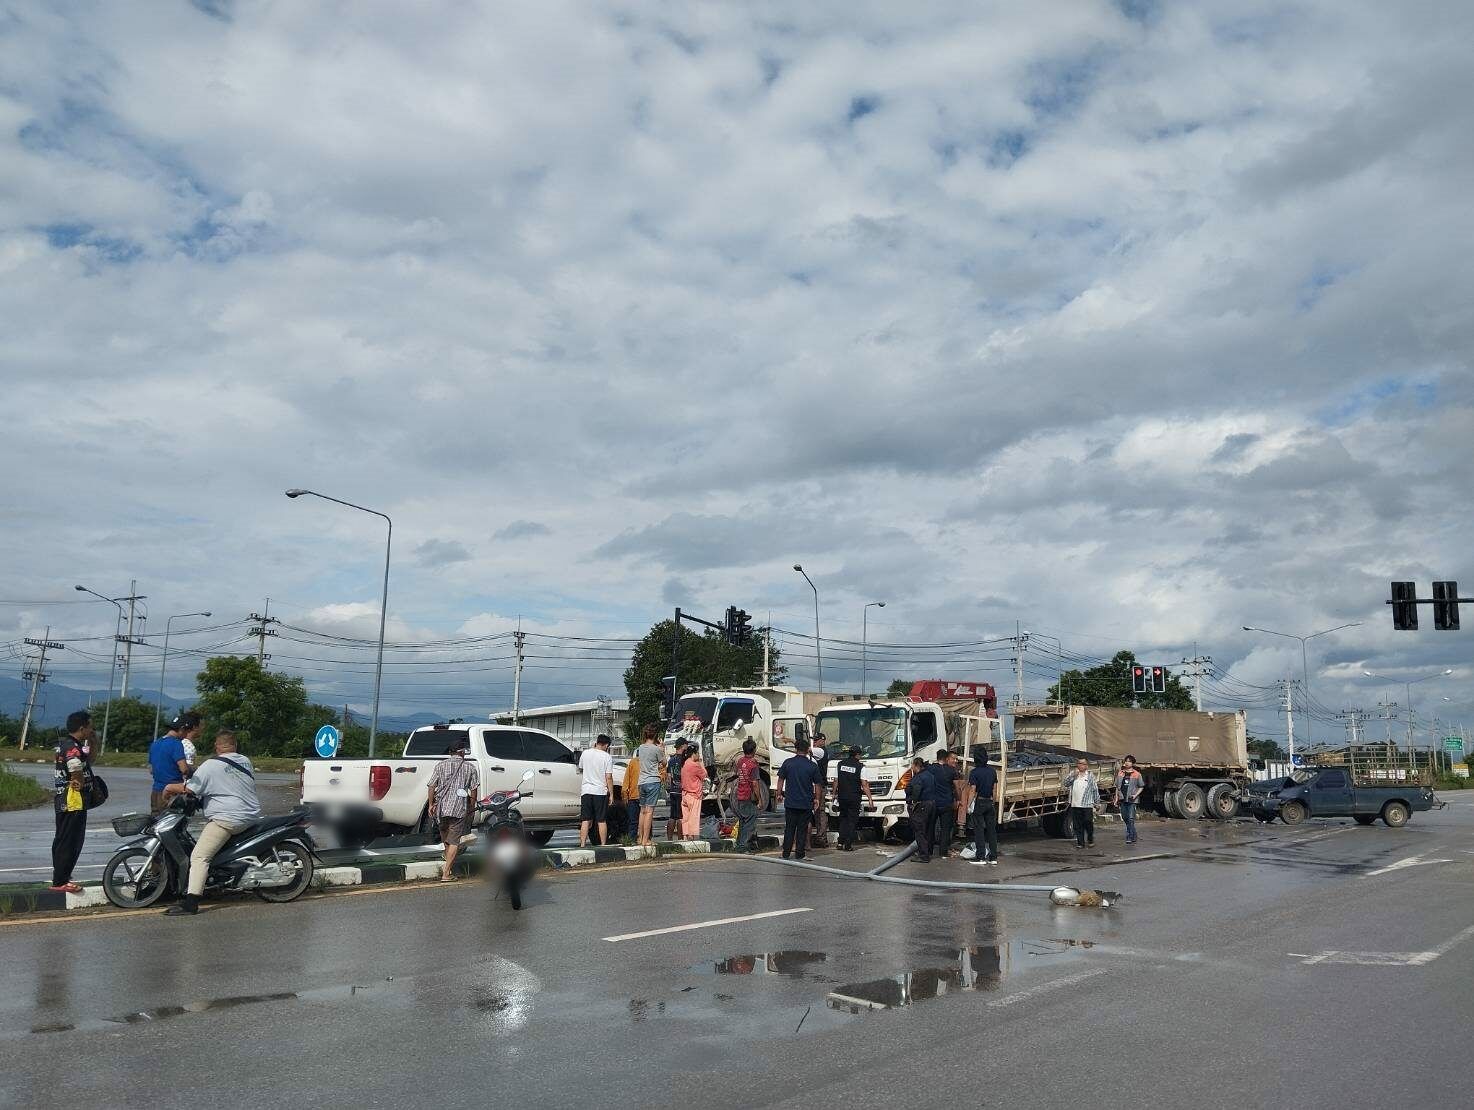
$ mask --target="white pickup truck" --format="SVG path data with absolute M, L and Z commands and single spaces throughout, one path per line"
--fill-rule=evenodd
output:
M 579 823 L 581 779 L 577 764 L 578 753 L 548 733 L 519 726 L 454 724 L 420 728 L 409 735 L 401 759 L 308 759 L 303 766 L 301 800 L 338 816 L 339 828 L 350 830 L 344 840 L 431 832 L 427 812 L 427 786 L 435 765 L 449 753 L 451 740 L 465 738 L 470 756 L 480 769 L 480 794 L 516 789 L 525 771 L 532 770 L 531 795 L 518 806 L 535 842 L 546 843 L 557 829 Z M 366 806 L 378 810 L 371 828 L 365 826 Z

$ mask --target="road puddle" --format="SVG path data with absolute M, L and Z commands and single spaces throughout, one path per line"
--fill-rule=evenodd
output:
M 736 955 L 717 962 L 711 967 L 716 975 L 761 975 L 774 974 L 797 978 L 806 977 L 813 966 L 826 963 L 829 958 L 827 953 L 815 951 L 785 950 L 776 952 Z M 703 964 L 697 970 L 705 970 Z
M 1076 958 L 1080 951 L 1095 946 L 1091 941 L 1063 940 L 1040 941 L 1016 940 L 1001 944 L 972 946 L 958 951 L 955 960 L 945 965 L 918 968 L 878 978 L 838 986 L 824 997 L 827 1008 L 855 1014 L 902 1008 L 926 1001 L 960 993 L 996 991 L 1009 977 L 1046 964 L 1061 964 Z

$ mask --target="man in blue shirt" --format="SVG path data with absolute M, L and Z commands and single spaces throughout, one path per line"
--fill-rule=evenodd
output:
M 164 789 L 171 784 L 183 783 L 190 770 L 183 739 L 187 734 L 192 741 L 200 732 L 201 716 L 193 711 L 185 711 L 177 716 L 166 733 L 152 742 L 149 749 L 149 761 L 153 778 L 150 797 L 151 813 L 158 814 L 165 807 Z
M 782 846 L 782 857 L 787 860 L 791 854 L 802 860 L 806 855 L 809 825 L 814 810 L 821 802 L 821 788 L 818 765 L 809 757 L 810 744 L 807 738 L 801 737 L 794 742 L 795 755 L 788 758 L 779 769 L 775 799 L 784 805 L 785 823 Z

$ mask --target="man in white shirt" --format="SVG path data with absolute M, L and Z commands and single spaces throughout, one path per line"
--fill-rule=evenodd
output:
M 599 844 L 607 843 L 607 806 L 612 793 L 613 760 L 609 753 L 611 738 L 601 733 L 597 738 L 594 746 L 584 751 L 578 760 L 582 778 L 580 823 L 580 847 L 588 847 L 591 824 L 597 826 Z

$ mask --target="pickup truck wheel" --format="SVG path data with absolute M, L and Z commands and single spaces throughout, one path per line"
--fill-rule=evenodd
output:
M 1288 825 L 1297 825 L 1303 822 L 1308 816 L 1308 810 L 1302 802 L 1292 801 L 1282 804 L 1280 811 L 1281 819 Z
M 1388 802 L 1384 807 L 1381 815 L 1383 820 L 1388 827 L 1397 828 L 1404 826 L 1410 818 L 1410 810 L 1403 802 Z
M 1233 786 L 1229 783 L 1216 783 L 1208 790 L 1206 798 L 1206 812 L 1209 817 L 1216 820 L 1227 820 L 1236 816 L 1238 811 L 1238 801 L 1234 794 Z
M 1204 816 L 1206 805 L 1205 795 L 1201 787 L 1194 783 L 1185 783 L 1176 793 L 1176 807 L 1184 819 L 1197 820 Z
M 1374 815 L 1359 814 L 1354 816 L 1355 823 L 1362 826 L 1369 826 L 1373 824 L 1376 818 Z
M 544 847 L 550 842 L 554 835 L 554 831 L 550 830 L 531 830 L 528 835 L 533 842 L 540 847 Z

